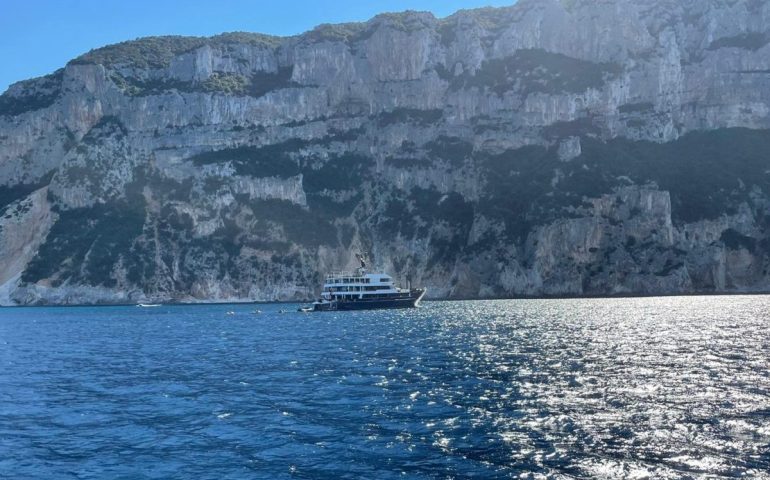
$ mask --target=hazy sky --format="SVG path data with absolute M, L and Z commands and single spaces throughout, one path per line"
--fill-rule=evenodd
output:
M 383 11 L 429 10 L 439 17 L 444 17 L 459 9 L 513 4 L 514 0 L 250 0 L 0 0 L 0 56 L 3 65 L 0 71 L 0 93 L 16 81 L 47 74 L 65 65 L 67 61 L 93 48 L 143 36 L 168 34 L 206 36 L 228 31 L 245 31 L 284 35 L 300 33 L 318 24 L 366 20 Z

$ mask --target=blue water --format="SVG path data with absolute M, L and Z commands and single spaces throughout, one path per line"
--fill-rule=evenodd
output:
M 64 308 L 0 309 L 0 478 L 193 478 L 197 479 L 260 478 L 700 478 L 729 477 L 770 478 L 770 296 L 586 300 L 431 302 L 416 310 L 301 314 L 286 305 Z

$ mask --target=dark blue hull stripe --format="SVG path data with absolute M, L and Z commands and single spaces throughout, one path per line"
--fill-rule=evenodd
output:
M 421 299 L 422 295 L 414 295 L 399 298 L 383 299 L 361 300 L 338 301 L 333 304 L 325 304 L 315 305 L 314 308 L 317 311 L 335 311 L 385 309 L 395 309 L 412 308 L 416 306 L 417 302 Z

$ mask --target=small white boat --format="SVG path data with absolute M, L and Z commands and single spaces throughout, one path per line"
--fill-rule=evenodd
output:
M 159 307 L 162 305 L 158 304 L 146 304 L 140 303 L 135 306 L 143 308 Z

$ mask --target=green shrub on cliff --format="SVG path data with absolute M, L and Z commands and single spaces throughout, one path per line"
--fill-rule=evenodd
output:
M 167 68 L 174 57 L 192 51 L 205 45 L 217 47 L 229 44 L 236 44 L 241 43 L 272 48 L 278 45 L 279 37 L 243 32 L 232 32 L 210 37 L 174 36 L 161 36 L 147 37 L 115 44 L 92 50 L 69 62 L 73 64 L 100 64 L 106 66 L 126 65 L 138 68 Z

